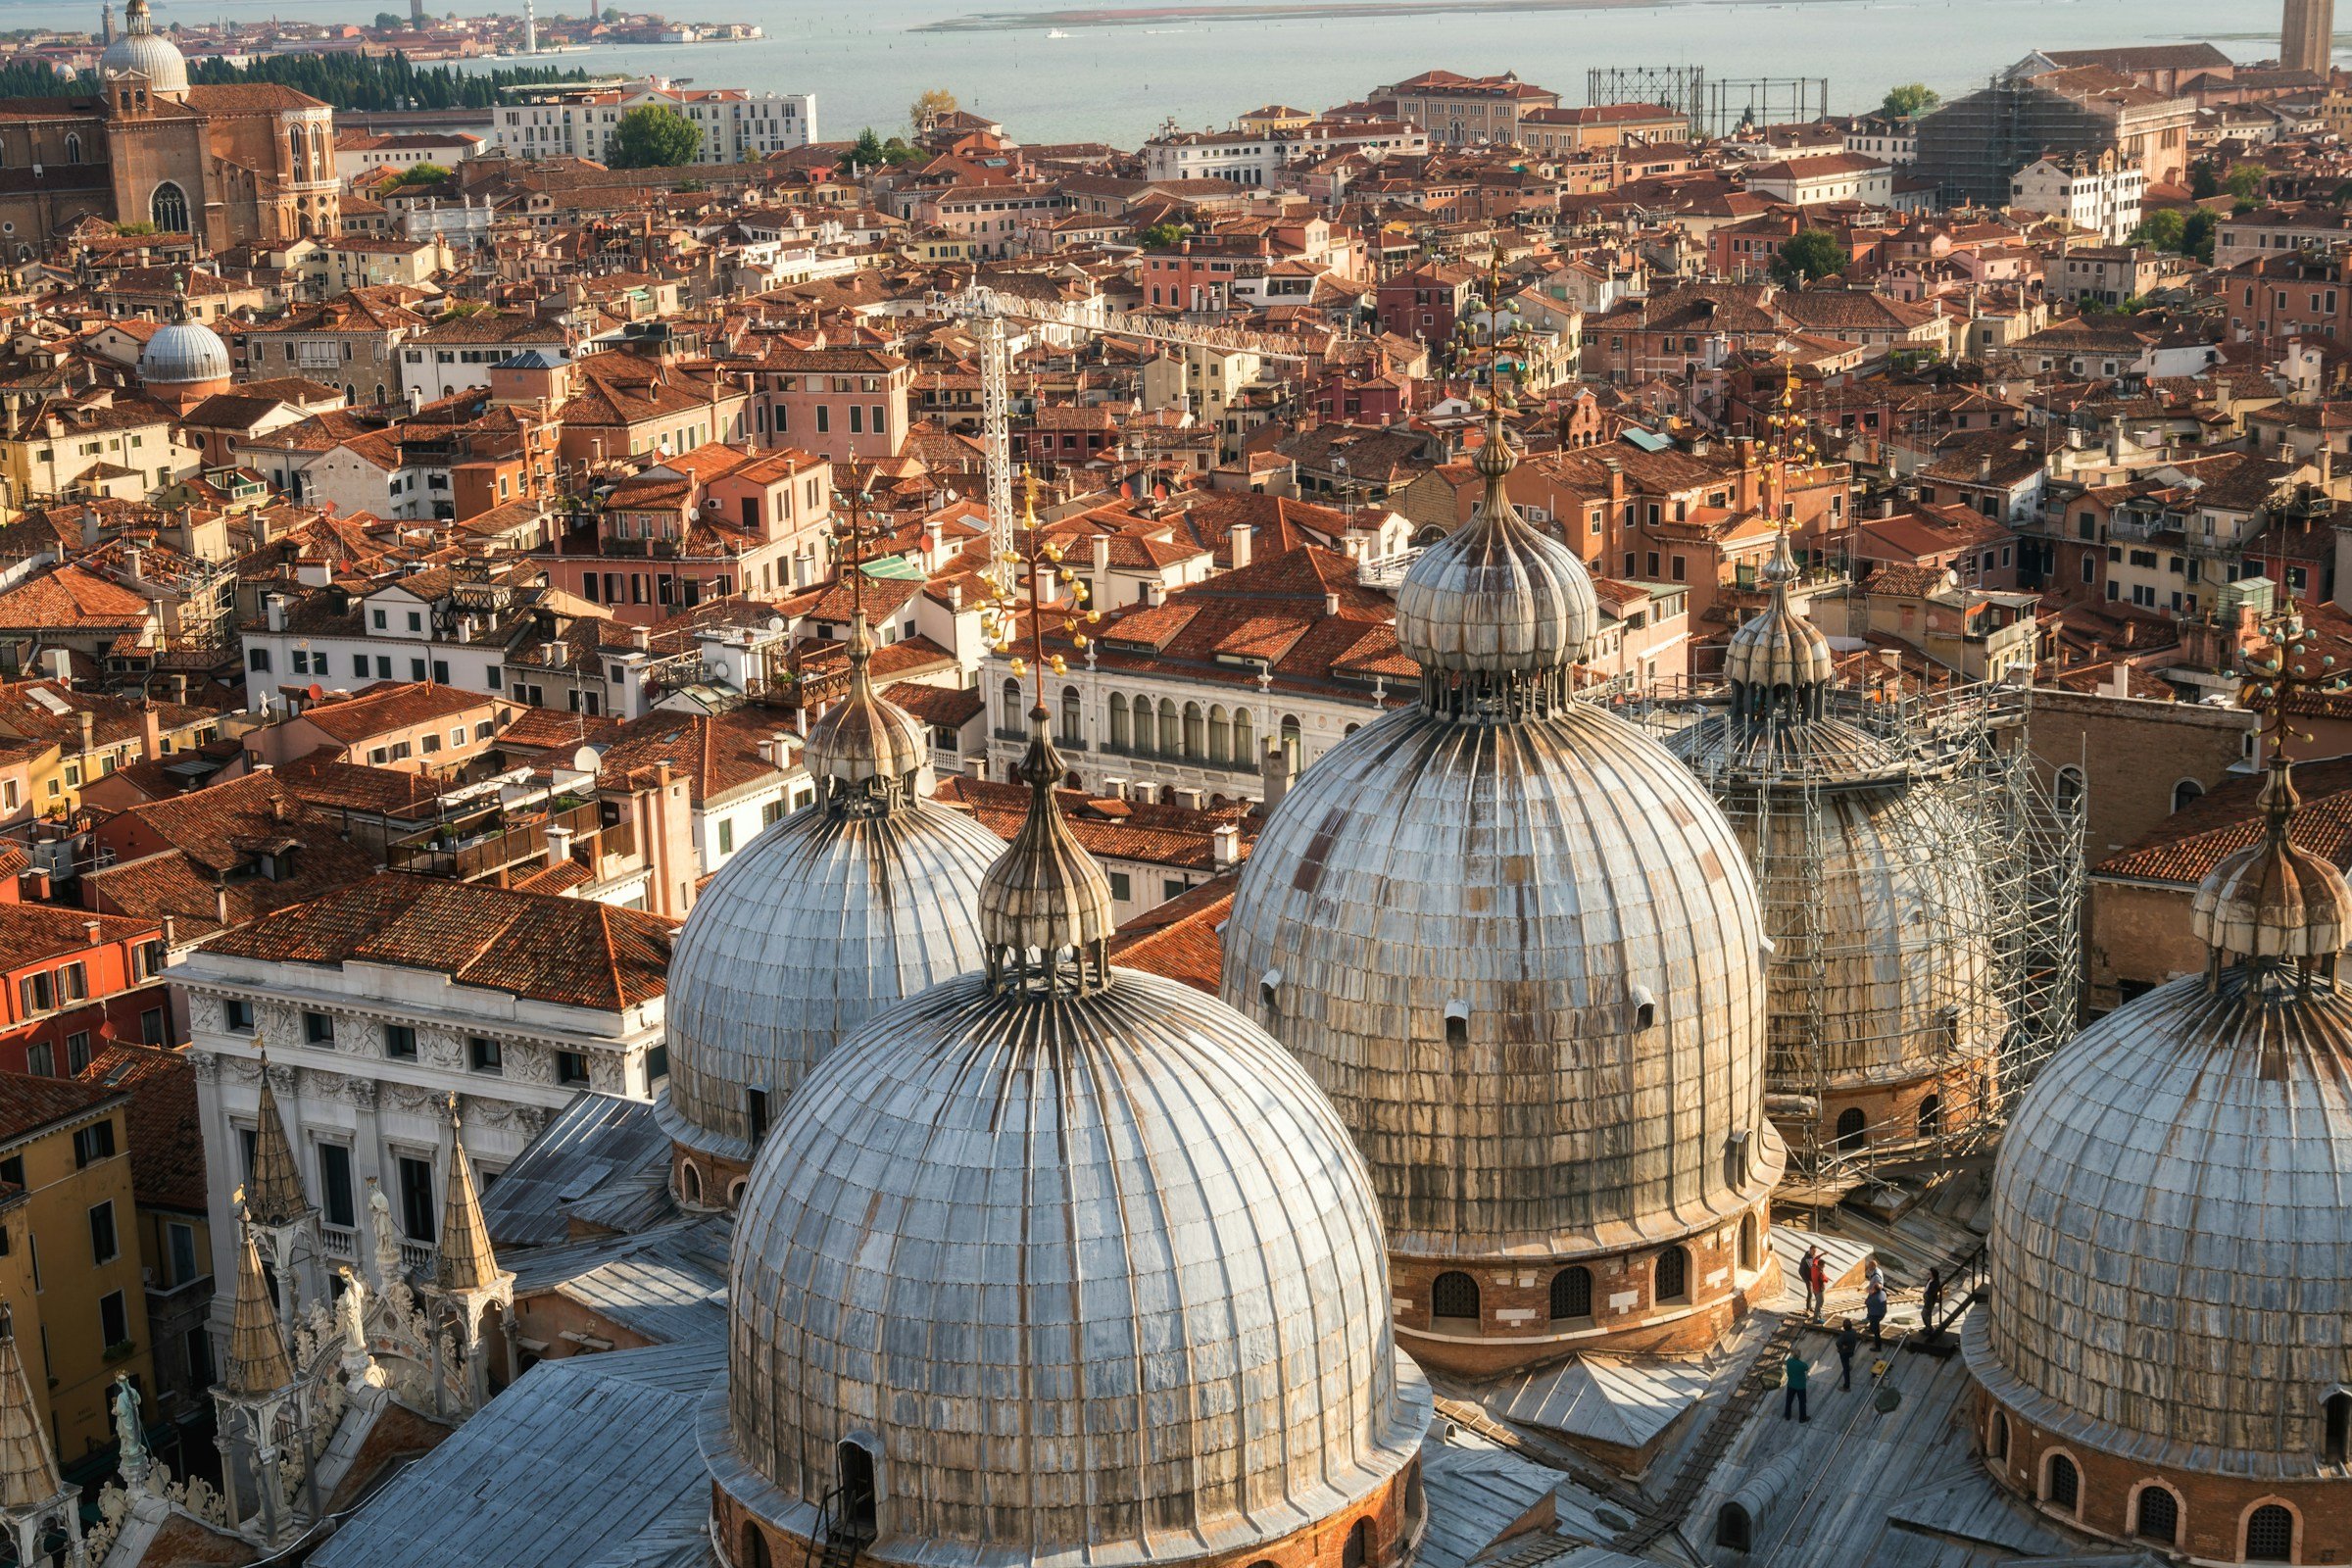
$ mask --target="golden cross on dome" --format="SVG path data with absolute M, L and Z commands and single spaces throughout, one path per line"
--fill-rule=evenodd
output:
M 2331 656 L 2317 656 L 2319 637 L 2304 624 L 2290 596 L 2267 624 L 2273 645 L 2268 657 L 2241 659 L 2239 704 L 2262 717 L 2261 729 L 2275 759 L 2285 759 L 2289 741 L 2310 742 L 2313 733 L 2295 728 L 2289 720 L 2290 708 L 2303 697 L 2341 694 L 2351 686 Z
M 865 575 L 861 566 L 871 558 L 870 551 L 889 531 L 887 522 L 872 521 L 868 510 L 871 503 L 870 483 L 852 493 L 836 488 L 833 492 L 835 513 L 826 538 L 837 566 L 848 574 L 854 615 L 861 613 Z
M 1483 360 L 1486 369 L 1490 410 L 1497 411 L 1510 405 L 1511 399 L 1502 382 L 1498 368 L 1506 351 L 1523 351 L 1528 338 L 1518 318 L 1518 307 L 1503 300 L 1504 278 L 1499 248 L 1492 249 L 1483 290 L 1472 293 L 1484 306 L 1483 328 L 1469 316 L 1456 322 L 1457 360 L 1472 357 Z M 1513 380 L 1524 379 L 1524 367 L 1513 371 Z M 1475 402 L 1476 372 L 1470 377 Z
M 1045 643 L 1048 634 L 1067 632 L 1074 647 L 1082 651 L 1090 644 L 1084 627 L 1100 622 L 1100 612 L 1087 606 L 1092 591 L 1087 581 L 1064 564 L 1062 548 L 1048 538 L 1034 511 L 1039 487 L 1035 474 L 1024 470 L 1024 509 L 1015 528 L 1008 570 L 983 610 L 983 624 L 995 652 L 1007 653 L 1020 639 L 1018 586 L 1027 583 L 1029 618 L 1027 658 L 1015 656 L 1009 663 L 1016 679 L 1035 674 L 1036 705 L 1032 716 L 1046 712 L 1045 675 L 1067 673 L 1063 655 L 1047 653 Z

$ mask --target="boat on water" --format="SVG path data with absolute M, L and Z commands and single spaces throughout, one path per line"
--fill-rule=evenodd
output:
M 1072 36 L 1069 32 L 1058 28 L 1053 28 L 1045 35 L 1049 40 L 1059 39 L 1066 39 Z

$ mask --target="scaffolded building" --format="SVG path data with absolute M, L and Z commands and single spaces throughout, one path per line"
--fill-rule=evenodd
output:
M 1770 944 L 1767 1108 L 1790 1146 L 1789 1187 L 1830 1197 L 1874 1176 L 1943 1163 L 1983 1146 L 2048 1054 L 2075 1029 L 2080 997 L 2079 933 L 2083 881 L 2080 809 L 2061 806 L 2040 787 L 2022 742 L 2029 693 L 2009 686 L 1971 682 L 1927 691 L 1892 681 L 1866 689 L 1839 683 L 1829 642 L 1789 603 L 1797 570 L 1785 536 L 1767 572 L 1772 605 L 1736 633 L 1721 685 L 1653 690 L 1629 703 L 1705 783 L 1732 822 L 1759 886 Z

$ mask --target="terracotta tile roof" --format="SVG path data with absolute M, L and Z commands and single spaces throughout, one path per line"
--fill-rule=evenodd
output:
M 2231 780 L 2169 816 L 2145 838 L 2095 866 L 2094 875 L 2194 886 L 2224 858 L 2256 841 L 2262 829 L 2257 800 L 2263 781 L 2259 776 Z M 2298 765 L 2294 779 L 2304 802 L 2289 828 L 2292 842 L 2341 867 L 2352 866 L 2352 758 Z
M 77 1118 L 124 1098 L 120 1090 L 74 1080 L 0 1071 L 0 1140 L 16 1140 L 51 1124 Z
M 1196 809 L 1176 805 L 1101 799 L 1066 789 L 1055 794 L 1078 841 L 1099 858 L 1144 861 L 1182 869 L 1208 871 L 1216 868 L 1214 830 L 1227 824 L 1240 826 L 1239 857 L 1246 858 L 1259 824 L 1247 801 Z M 941 783 L 936 799 L 971 811 L 979 823 L 1008 841 L 1016 835 L 1028 809 L 1026 786 L 956 777 Z
M 1183 982 L 1211 995 L 1219 994 L 1222 963 L 1221 928 L 1231 909 L 1238 878 L 1225 872 L 1119 927 L 1109 943 L 1112 963 Z
M 301 717 L 322 733 L 347 745 L 397 729 L 475 711 L 495 705 L 497 700 L 479 693 L 424 682 L 394 682 L 372 684 L 343 701 L 314 704 L 304 709 Z
M 441 793 L 430 779 L 419 773 L 338 760 L 327 748 L 278 767 L 274 776 L 304 804 L 328 810 L 348 809 L 394 815 L 418 806 L 429 806 Z
M 0 628 L 82 629 L 92 627 L 133 627 L 145 623 L 150 613 L 149 602 L 140 594 L 74 565 L 66 565 L 0 595 Z
M 97 914 L 81 909 L 42 904 L 0 904 L 0 951 L 9 954 L 12 962 L 32 963 L 87 950 L 94 946 L 137 938 L 155 931 L 154 921 Z M 94 940 L 87 927 L 94 922 L 99 926 Z
M 778 773 L 762 748 L 768 736 L 786 728 L 782 715 L 754 707 L 712 714 L 657 710 L 626 723 L 609 741 L 601 762 L 600 787 L 626 790 L 630 779 L 666 762 L 674 772 L 689 778 L 691 799 L 699 805 Z
M 887 700 L 927 724 L 946 729 L 957 729 L 981 713 L 986 706 L 978 688 L 946 687 L 901 681 L 888 687 L 882 693 Z
M 663 995 L 675 921 L 589 901 L 538 895 L 388 872 L 268 916 L 207 942 L 205 951 L 265 960 L 336 966 L 360 961 L 444 973 L 454 982 L 559 1004 L 616 1011 Z

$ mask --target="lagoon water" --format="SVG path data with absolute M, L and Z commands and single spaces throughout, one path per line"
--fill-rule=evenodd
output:
M 704 83 L 816 93 L 820 133 L 841 140 L 868 123 L 885 133 L 904 127 L 906 108 L 919 90 L 942 85 L 1030 141 L 1097 139 L 1133 147 L 1170 118 L 1185 127 L 1226 124 L 1238 113 L 1272 100 L 1320 109 L 1423 69 L 1517 73 L 1583 104 L 1589 67 L 1701 64 L 1713 77 L 1827 76 L 1834 111 L 1866 109 L 1893 82 L 1923 80 L 1948 95 L 1970 89 L 2034 47 L 2065 48 L 2207 38 L 2241 60 L 2276 57 L 2278 0 L 1646 0 L 1513 14 L 1506 0 L 1447 0 L 1463 10 L 1382 16 L 1375 0 L 1359 16 L 1266 19 L 1257 0 L 1249 19 L 1182 18 L 1112 26 L 1020 26 L 934 32 L 926 26 L 977 15 L 1170 4 L 1172 0 L 656 0 L 662 12 L 683 20 L 758 22 L 768 36 L 744 44 L 592 50 L 559 60 L 596 72 L 660 73 Z M 267 17 L 366 22 L 380 8 L 406 14 L 406 0 L 157 0 L 157 21 Z M 97 0 L 0 0 L 0 27 L 94 24 Z M 463 10 L 519 12 L 522 0 L 466 0 Z

